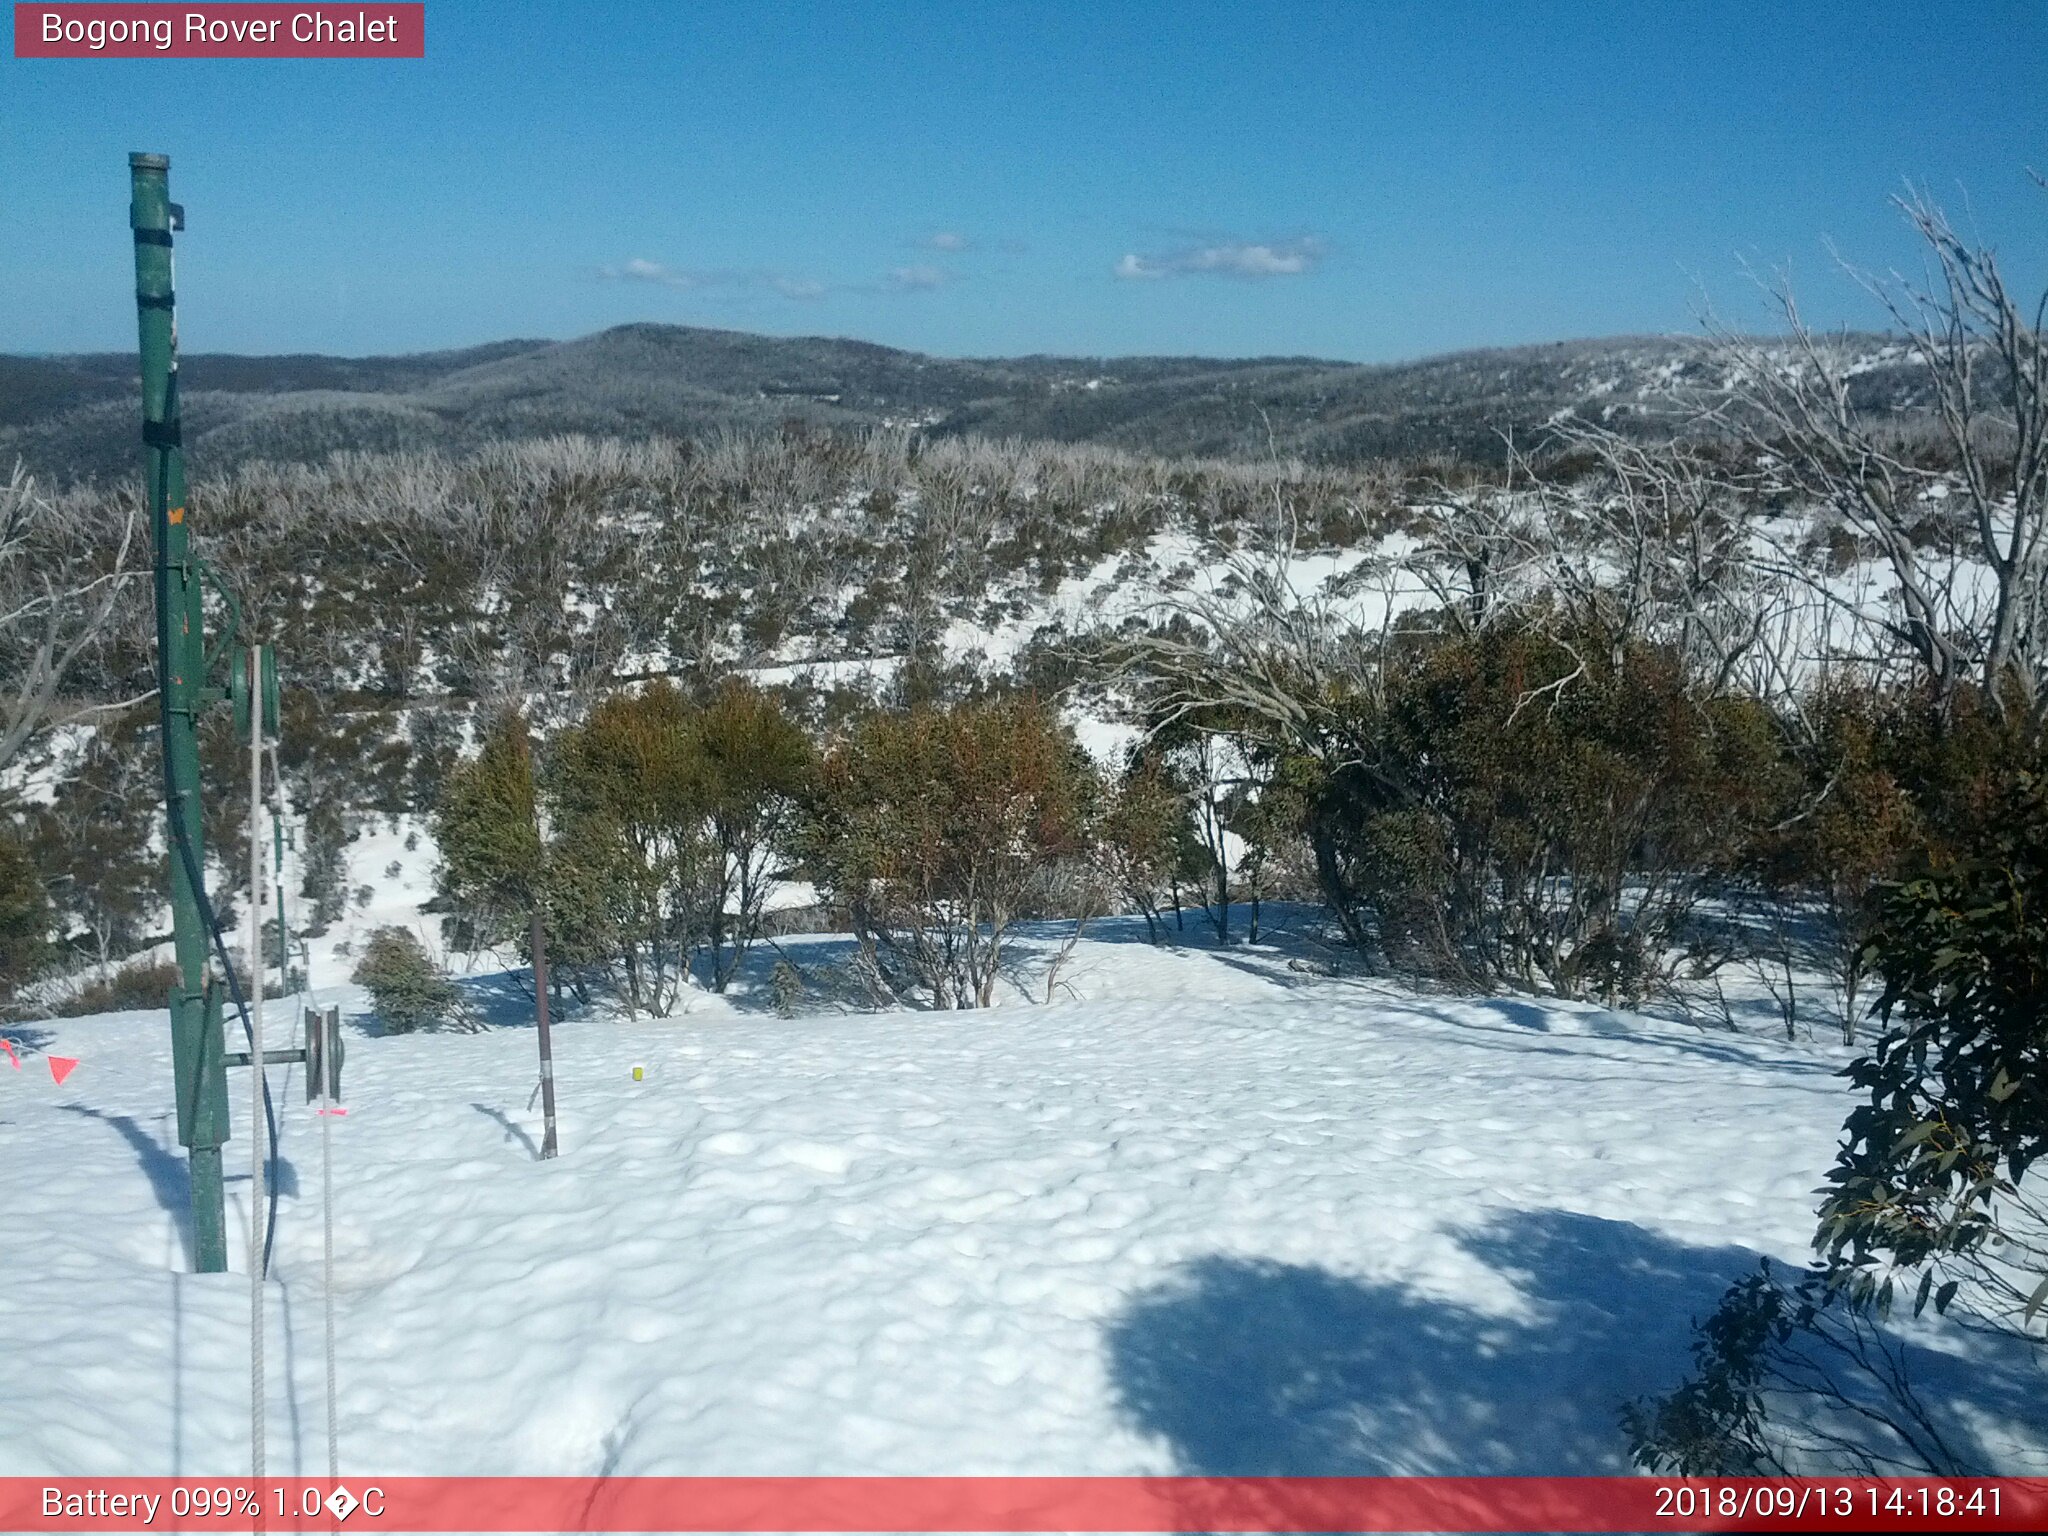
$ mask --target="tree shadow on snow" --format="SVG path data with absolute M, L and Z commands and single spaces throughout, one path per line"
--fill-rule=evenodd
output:
M 1522 1306 L 1504 1317 L 1390 1284 L 1371 1283 L 1304 1266 L 1218 1254 L 1186 1263 L 1170 1281 L 1135 1299 L 1108 1331 L 1107 1362 L 1123 1415 L 1135 1429 L 1164 1438 L 1183 1473 L 1199 1475 L 1581 1475 L 1631 1472 L 1617 1411 L 1628 1398 L 1667 1391 L 1687 1372 L 1691 1320 L 1708 1314 L 1729 1282 L 1753 1270 L 1758 1255 L 1739 1247 L 1691 1248 L 1627 1222 L 1549 1210 L 1511 1213 L 1462 1239 L 1466 1252 L 1516 1286 Z
M 1261 903 L 1257 941 L 1250 940 L 1252 904 L 1234 901 L 1229 905 L 1229 942 L 1220 943 L 1210 910 L 1197 903 L 1185 905 L 1178 920 L 1170 907 L 1157 918 L 1157 930 L 1149 929 L 1142 914 L 1118 913 L 1088 919 L 1086 937 L 1095 942 L 1141 944 L 1159 948 L 1230 952 L 1242 947 L 1288 954 L 1302 953 L 1324 958 L 1356 954 L 1338 936 L 1337 926 L 1321 907 L 1306 902 L 1272 901 Z M 1068 925 L 1062 920 L 1034 926 L 1062 932 Z
M 9 1042 L 19 1051 L 29 1054 L 41 1054 L 55 1038 L 54 1032 L 44 1029 L 20 1025 L 6 1024 L 0 1026 L 0 1038 Z
M 1649 1047 L 1752 1068 L 1824 1077 L 1838 1075 L 1839 1067 L 1833 1060 L 1817 1059 L 1795 1047 L 1754 1035 L 1731 1035 L 1726 1045 L 1705 1037 L 1694 1039 L 1662 1033 L 1652 1037 L 1632 1027 L 1624 1017 L 1514 998 L 1459 998 L 1463 1011 L 1494 1015 L 1506 1028 L 1501 1033 L 1531 1032 L 1567 1038 L 1587 1036 L 1636 1041 Z M 1458 1021 L 1462 1028 L 1484 1030 L 1491 1027 L 1466 1016 Z M 1669 1021 L 1649 1015 L 1642 1015 L 1643 1022 L 1663 1030 L 1669 1028 Z M 1559 1029 L 1558 1023 L 1566 1018 L 1585 1027 Z
M 492 1029 L 535 1024 L 535 1004 L 530 970 L 502 971 L 458 978 L 456 982 L 464 1006 L 477 1021 Z M 551 1010 L 551 1018 L 560 1011 Z
M 684 1023 L 714 995 L 720 1008 L 747 1015 L 778 1015 L 782 1008 L 771 978 L 778 961 L 789 961 L 800 984 L 793 1016 L 870 1011 L 865 994 L 847 978 L 846 967 L 858 951 L 852 935 L 804 935 L 796 943 L 759 941 L 750 948 L 722 994 L 711 993 L 707 965 L 700 959 L 693 967 L 691 985 L 678 996 L 674 1012 L 661 1016 L 638 1014 L 645 1023 Z M 530 969 L 519 968 L 455 978 L 471 1020 L 490 1029 L 534 1027 L 536 1021 Z M 568 1025 L 594 1013 L 624 1015 L 628 1011 L 625 996 L 600 981 L 592 985 L 589 1002 L 580 1002 L 567 990 L 551 996 L 551 1023 Z M 356 1015 L 356 1022 L 368 1034 L 373 1014 Z

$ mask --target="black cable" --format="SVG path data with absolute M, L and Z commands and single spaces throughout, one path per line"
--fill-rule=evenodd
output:
M 165 793 L 171 841 L 176 848 L 204 924 L 210 936 L 251 1049 L 252 1069 L 261 1074 L 263 1107 L 270 1140 L 269 1177 L 265 1241 L 261 1262 L 264 1274 L 268 1273 L 274 1244 L 278 1196 L 279 1128 L 264 1063 L 255 1059 L 253 1025 L 224 942 L 221 928 L 207 896 L 202 871 L 184 826 L 170 756 L 171 714 L 168 666 L 170 646 L 168 536 L 168 454 L 178 441 L 174 375 L 169 388 L 169 418 L 159 436 L 169 440 L 152 443 L 160 456 L 153 511 L 155 555 L 154 570 L 158 631 L 160 725 Z
M 267 1207 L 265 1240 L 262 1258 L 263 1271 L 267 1274 L 274 1245 L 279 1188 L 278 1171 L 279 1126 L 264 1064 L 255 1059 L 253 1024 L 224 943 L 222 931 L 203 888 L 189 840 L 181 827 L 176 834 L 180 855 L 227 982 L 230 995 L 242 1023 L 250 1049 L 252 1069 L 262 1076 L 262 1099 L 269 1140 Z

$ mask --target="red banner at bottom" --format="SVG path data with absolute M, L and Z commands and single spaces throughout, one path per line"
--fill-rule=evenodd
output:
M 341 1479 L 33 1478 L 0 1478 L 0 1531 L 691 1532 L 1243 1532 L 2036 1531 L 2048 1529 L 2048 1479 L 1866 1479 L 1061 1477 L 347 1478 Z

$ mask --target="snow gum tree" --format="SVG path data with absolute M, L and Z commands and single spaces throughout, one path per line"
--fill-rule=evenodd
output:
M 1886 312 L 1918 370 L 1932 425 L 1916 439 L 1869 405 L 1859 389 L 1854 359 L 1804 323 L 1788 285 L 1771 294 L 1788 336 L 1774 341 L 1718 331 L 1711 352 L 1725 376 L 1725 395 L 1707 413 L 1761 464 L 1758 488 L 1814 505 L 1857 547 L 1880 557 L 1894 586 L 1888 604 L 1878 612 L 1845 597 L 1808 566 L 1810 590 L 1854 629 L 1870 654 L 1899 660 L 1946 705 L 1972 682 L 1994 709 L 2039 729 L 2048 724 L 2048 338 L 2042 330 L 2048 291 L 2030 301 L 2008 287 L 1994 252 L 1973 243 L 1925 195 L 1910 191 L 1895 204 L 1921 241 L 1928 271 L 1923 280 L 1852 273 Z
M 1162 895 L 1175 885 L 1183 872 L 1197 866 L 1203 854 L 1195 839 L 1188 795 L 1155 753 L 1137 753 L 1105 793 L 1097 826 L 1098 848 L 1102 866 L 1117 894 L 1144 915 L 1150 941 L 1159 942 Z
M 1729 382 L 1714 419 L 1750 451 L 1761 490 L 1818 507 L 1836 564 L 1875 557 L 1892 583 L 1882 608 L 1851 601 L 1795 549 L 1780 555 L 1849 634 L 1864 698 L 1830 686 L 1790 706 L 1805 802 L 1758 849 L 1833 907 L 1846 958 L 1845 1039 L 1859 979 L 1880 979 L 1877 1039 L 1846 1071 L 1857 1093 L 1820 1206 L 1816 1264 L 1791 1284 L 1765 1270 L 1731 1289 L 1695 1334 L 1695 1373 L 1669 1396 L 1626 1412 L 1637 1461 L 1654 1471 L 1974 1471 L 1964 1419 L 1916 1391 L 1903 1344 L 1882 1327 L 1896 1299 L 1910 1293 L 1914 1313 L 1959 1314 L 1982 1343 L 2039 1354 L 2048 1289 L 2048 1219 L 2035 1168 L 2048 1143 L 2048 799 L 2041 761 L 2048 702 L 2048 362 L 2041 321 L 2048 296 L 2027 305 L 2008 290 L 1993 254 L 1963 237 L 1926 198 L 1912 192 L 1897 204 L 1926 247 L 1925 280 L 1862 278 L 1902 335 L 1927 405 L 1928 429 L 1904 434 L 1867 407 L 1850 356 L 1805 326 L 1786 287 L 1774 295 L 1790 334 L 1781 342 L 1718 334 L 1713 351 Z
M 87 657 L 115 626 L 127 594 L 138 519 L 133 503 L 109 504 L 73 497 L 56 500 L 41 495 L 18 462 L 0 486 L 0 769 L 5 769 L 56 719 L 68 715 L 61 693 Z
M 524 712 L 508 707 L 486 726 L 478 755 L 449 772 L 433 820 L 441 858 L 438 886 L 474 949 L 517 939 L 547 887 L 532 751 Z
M 780 873 L 816 759 L 809 740 L 771 697 L 741 683 L 727 683 L 702 707 L 664 680 L 635 692 L 617 692 L 599 701 L 582 722 L 556 733 L 541 791 L 553 821 L 548 850 L 556 875 L 557 910 L 580 921 L 576 947 L 610 966 L 630 1007 L 662 1015 L 671 1011 L 695 957 L 701 957 L 705 985 L 723 992 L 759 934 L 766 899 Z

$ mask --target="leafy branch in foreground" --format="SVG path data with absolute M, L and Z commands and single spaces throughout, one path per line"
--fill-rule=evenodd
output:
M 2022 773 L 1977 853 L 1892 890 L 1871 947 L 1885 983 L 1878 1010 L 1891 1029 L 1847 1073 L 1866 1098 L 1850 1115 L 1822 1213 L 1821 1246 L 1855 1295 L 1889 1293 L 1895 1269 L 1926 1267 L 1921 1293 L 1944 1264 L 1962 1264 L 1990 1307 L 2031 1328 L 2048 1293 L 2047 1211 L 2023 1182 L 2048 1143 L 2048 1096 L 2041 1079 L 2048 1056 L 2048 780 Z M 1951 1279 L 1933 1294 L 1943 1311 L 1960 1287 Z
M 1910 1286 L 1913 1316 L 1946 1317 L 1972 1335 L 1981 1358 L 2040 1352 L 2048 1287 L 2048 1211 L 2025 1180 L 2048 1143 L 2048 1095 L 2042 1087 L 2048 1020 L 2048 779 L 2022 772 L 1971 853 L 1890 888 L 1868 949 L 1885 987 L 1877 1007 L 1886 1027 L 1874 1048 L 1845 1073 L 1864 1096 L 1849 1116 L 1819 1218 L 1820 1262 L 1789 1287 L 1765 1269 L 1732 1288 L 1694 1334 L 1695 1374 L 1664 1399 L 1630 1405 L 1622 1415 L 1637 1462 L 1652 1471 L 1681 1473 L 1914 1472 L 1949 1475 L 1979 1471 L 1957 1447 L 1968 1428 L 1914 1386 L 1906 1343 L 1887 1327 L 1896 1299 Z

